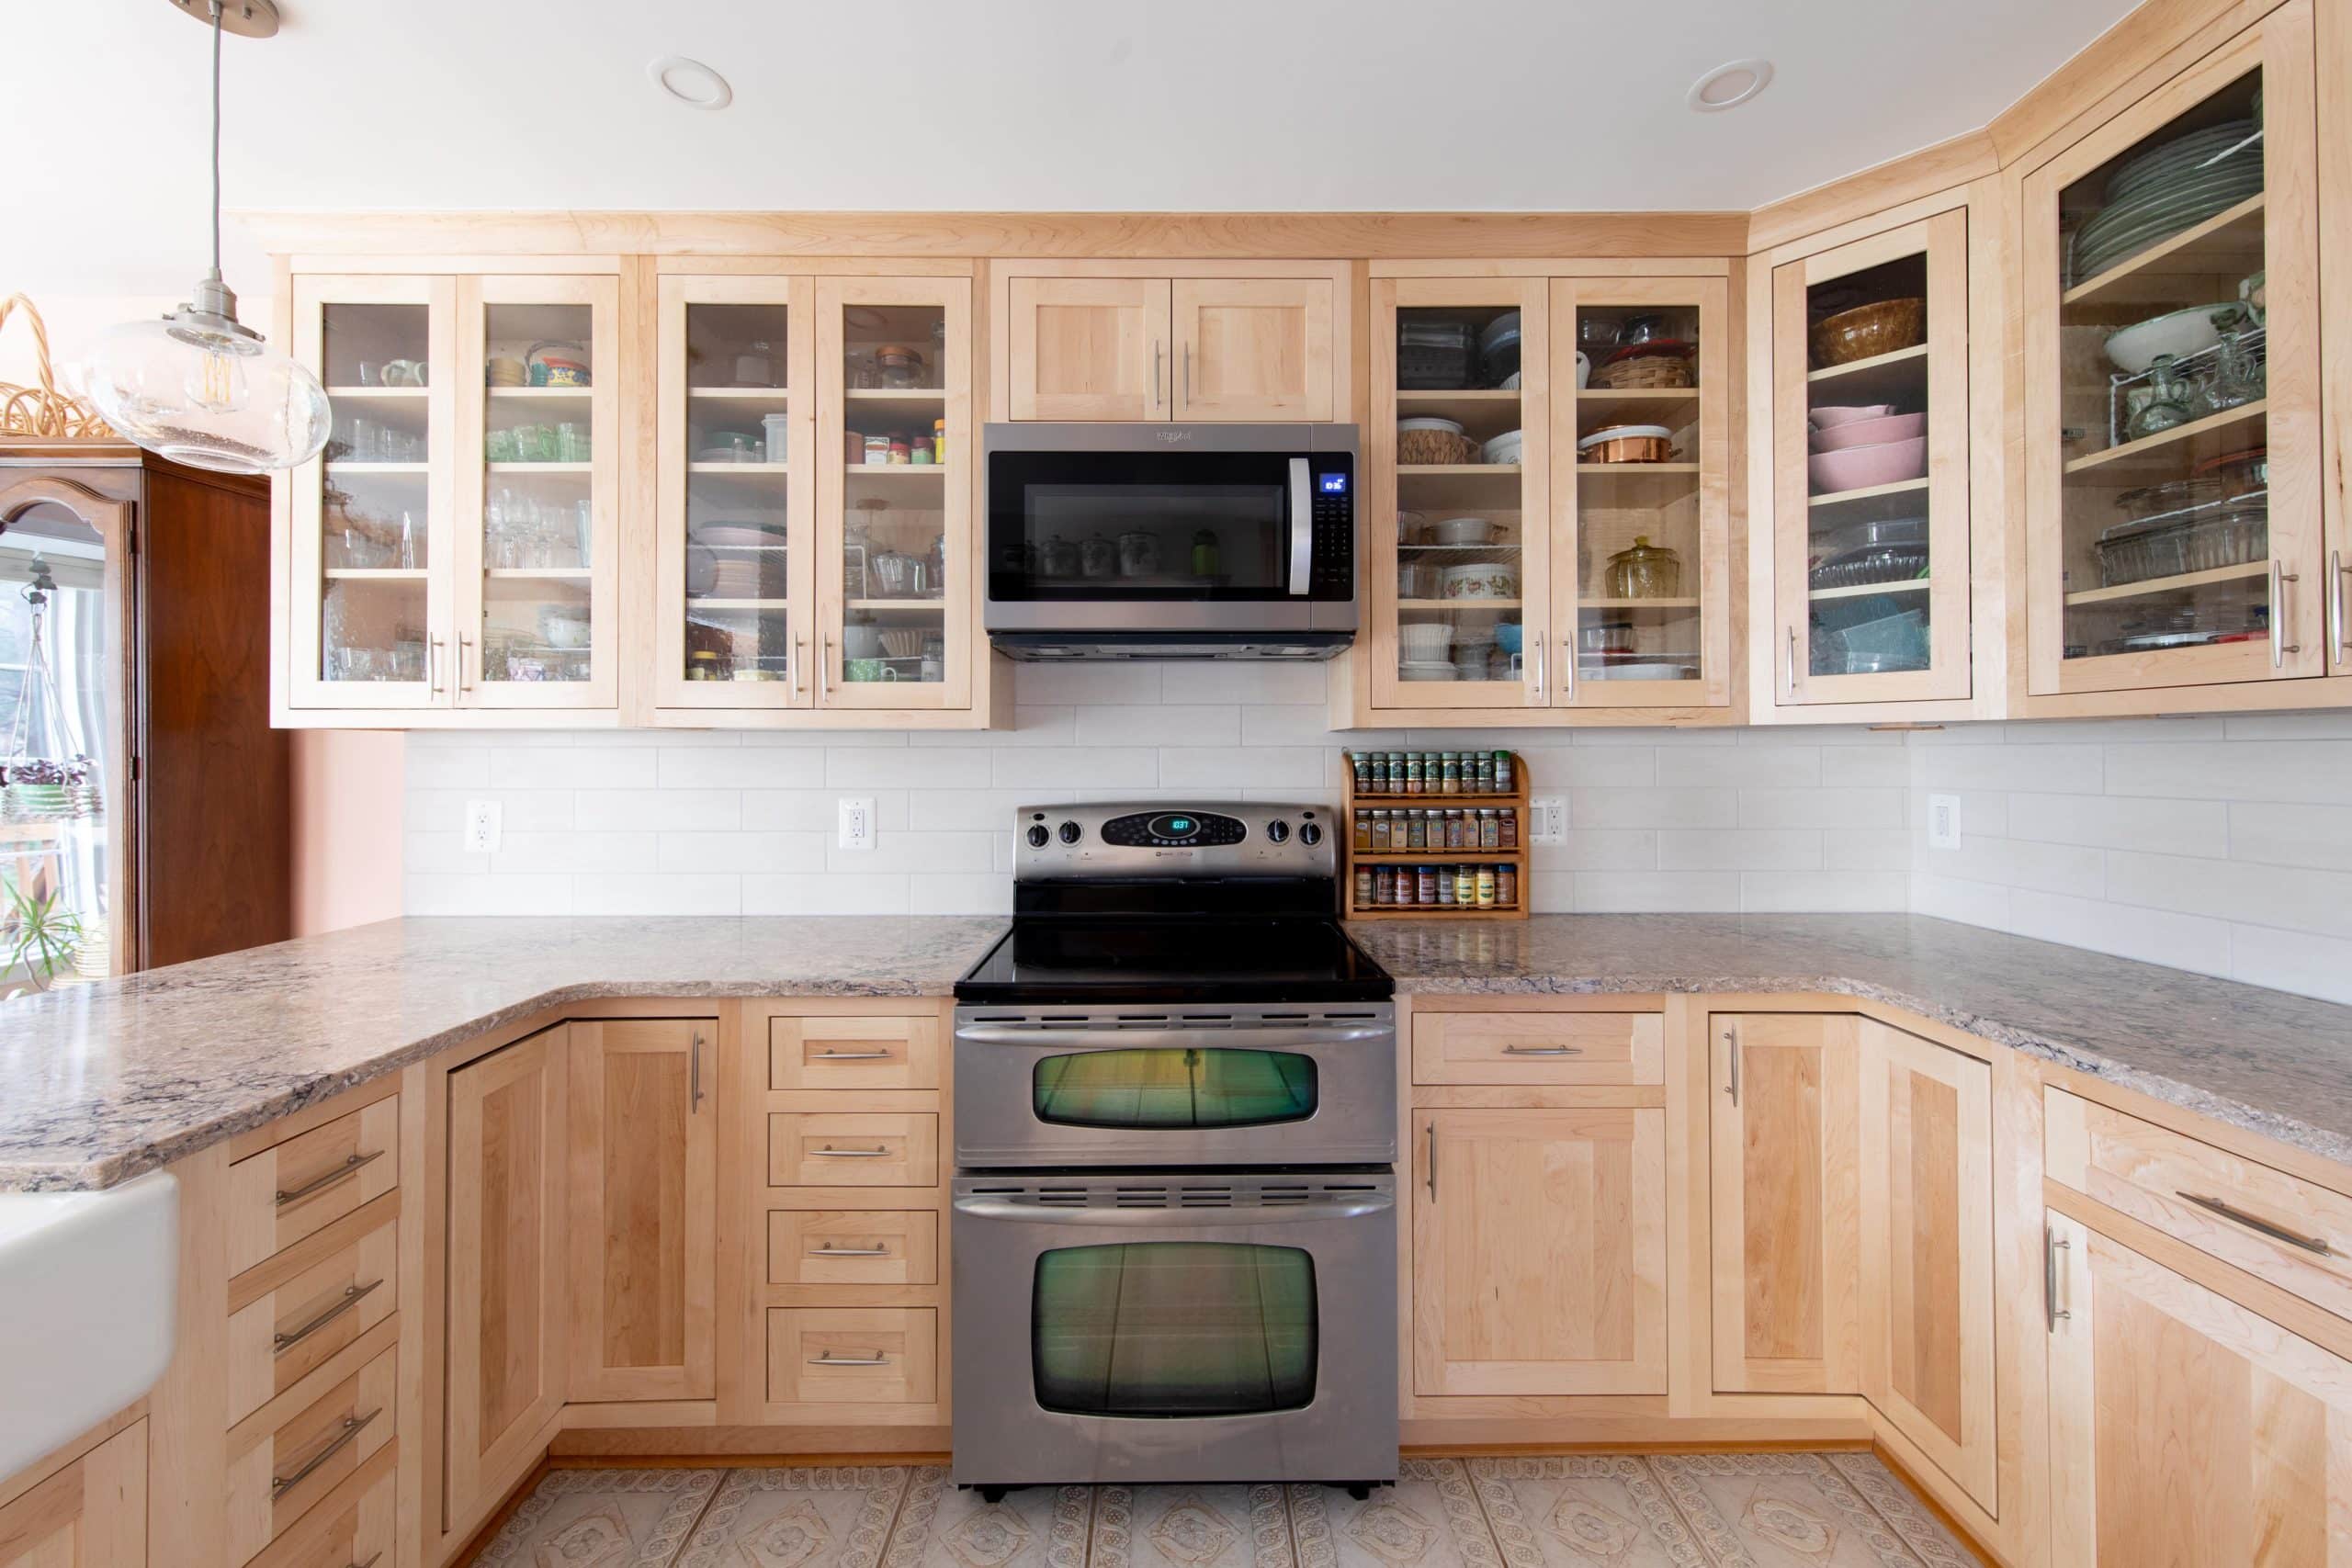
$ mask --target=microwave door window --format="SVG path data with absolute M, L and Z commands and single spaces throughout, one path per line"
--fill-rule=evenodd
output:
M 1098 454 L 1005 453 L 994 456 L 989 477 L 991 594 L 999 600 L 1262 600 L 1286 597 L 1290 555 L 1290 503 L 1283 461 L 1263 456 L 1174 460 Z
M 1039 1406 L 1063 1414 L 1136 1418 L 1192 1418 L 1256 1415 L 1304 1408 L 1315 1398 L 1317 1352 L 1317 1296 L 1312 1256 L 1301 1248 L 1241 1244 L 1159 1242 L 1091 1246 L 1047 1250 L 1037 1258 L 1033 1282 L 1033 1377 Z

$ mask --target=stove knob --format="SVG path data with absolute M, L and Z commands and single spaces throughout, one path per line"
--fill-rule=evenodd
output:
M 1300 841 L 1306 846 L 1312 847 L 1319 843 L 1323 836 L 1322 829 L 1315 823 L 1308 822 L 1302 825 L 1298 830 Z
M 1265 831 L 1269 840 L 1278 845 L 1286 841 L 1290 835 L 1290 828 L 1285 820 L 1276 819 L 1268 823 Z
M 1076 844 L 1082 836 L 1082 829 L 1076 821 L 1066 820 L 1059 825 L 1058 833 L 1060 840 L 1066 845 Z
M 1049 831 L 1044 825 L 1031 825 L 1026 833 L 1027 841 L 1033 848 L 1043 848 L 1048 843 L 1050 836 Z

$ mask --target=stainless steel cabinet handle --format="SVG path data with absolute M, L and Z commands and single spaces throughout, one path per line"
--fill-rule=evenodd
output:
M 1567 1046 L 1524 1047 L 1507 1044 L 1503 1048 L 1503 1053 L 1508 1055 L 1551 1057 L 1579 1055 L 1583 1054 L 1582 1048 Z
M 837 1149 L 828 1146 L 811 1152 L 820 1157 L 887 1157 L 893 1152 L 888 1147 L 867 1149 Z
M 2320 1256 L 2335 1256 L 2335 1251 L 2327 1241 L 2290 1231 L 2216 1198 L 2176 1189 L 2177 1196 L 2205 1210 L 2270 1238 Z
M 271 1496 L 274 1501 L 309 1476 L 357 1437 L 361 1431 L 381 1413 L 380 1408 L 361 1416 L 346 1417 L 336 1435 L 289 1475 L 281 1477 L 273 1475 L 271 1481 Z
M 888 1364 L 889 1357 L 883 1355 L 863 1358 L 836 1357 L 828 1351 L 819 1357 L 807 1359 L 808 1364 L 818 1366 L 883 1366 Z
M 2059 1276 L 2057 1250 L 2072 1247 L 2068 1240 L 2057 1237 L 2050 1228 L 2045 1227 L 2045 1308 L 2047 1329 L 2053 1333 L 2059 1320 L 2072 1317 L 2071 1311 L 2058 1306 Z
M 2274 669 L 2282 668 L 2285 654 L 2301 651 L 2300 645 L 2285 643 L 2287 615 L 2285 584 L 2300 581 L 2300 574 L 2284 571 L 2282 562 L 2275 556 L 2270 562 L 2270 607 L 2269 626 L 2271 651 Z
M 1573 638 L 1564 637 L 1561 640 L 1563 651 L 1563 678 L 1560 683 L 1561 695 L 1565 698 L 1574 698 L 1576 680 L 1576 664 Z
M 1724 1090 L 1736 1107 L 1740 1103 L 1740 1043 L 1736 1031 L 1726 1030 L 1722 1036 L 1727 1046 L 1727 1083 Z
M 865 1052 L 829 1051 L 814 1053 L 814 1059 L 831 1061 L 888 1060 L 892 1058 L 893 1054 L 888 1050 Z
M 281 1355 L 357 1305 L 359 1302 L 380 1286 L 383 1281 L 379 1280 L 363 1284 L 349 1285 L 336 1301 L 291 1332 L 276 1333 L 273 1337 L 273 1355 Z
M 692 1034 L 689 1062 L 689 1105 L 690 1114 L 696 1112 L 703 1095 L 701 1080 L 701 1060 L 704 1041 L 697 1029 Z
M 1192 344 L 1188 343 L 1183 350 L 1183 389 L 1186 396 L 1188 410 L 1192 401 L 1192 370 L 1193 350 Z
M 445 688 L 439 672 L 439 664 L 446 639 L 435 637 L 428 640 L 428 682 L 430 694 L 438 695 Z
M 381 1157 L 386 1151 L 379 1150 L 363 1154 L 354 1153 L 340 1166 L 292 1190 L 279 1190 L 275 1194 L 275 1205 L 279 1208 L 288 1206 L 349 1178 L 366 1166 Z
M 1792 625 L 1786 629 L 1787 661 L 1784 675 L 1784 695 L 1792 700 L 1795 693 L 1798 655 L 1797 632 Z
M 820 638 L 820 650 L 818 664 L 819 700 L 823 701 L 829 694 L 831 648 L 830 636 Z
M 1544 698 L 1545 688 L 1545 641 L 1538 637 L 1533 643 L 1534 663 L 1532 673 L 1532 691 L 1534 698 L 1540 701 Z
M 1165 407 L 1163 373 L 1164 343 L 1154 342 L 1154 367 L 1152 375 L 1152 396 L 1156 402 Z
M 789 659 L 788 678 L 788 689 L 792 697 L 797 700 L 801 694 L 805 686 L 805 652 L 807 641 L 806 637 L 796 637 Z
M 2352 657 L 2352 627 L 2347 627 L 2347 612 L 2345 584 L 2347 575 L 2352 575 L 2352 568 L 2346 567 L 2340 551 L 2330 551 L 2330 596 L 2332 636 L 2339 657 Z
M 1433 1203 L 1437 1198 L 1437 1130 L 1433 1116 L 1428 1124 L 1428 1164 L 1427 1185 L 1429 1195 Z
M 888 1247 L 853 1248 L 826 1246 L 807 1251 L 806 1256 L 812 1258 L 885 1258 L 890 1255 Z
M 468 679 L 469 671 L 469 658 L 474 647 L 471 637 L 461 636 L 458 639 L 460 652 L 458 664 L 458 691 L 462 693 L 473 691 L 473 682 Z M 475 672 L 477 679 L 479 675 L 478 669 Z

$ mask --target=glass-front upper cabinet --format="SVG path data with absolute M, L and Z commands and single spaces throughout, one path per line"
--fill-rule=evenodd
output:
M 1552 705 L 1595 708 L 1724 706 L 1730 695 L 1726 344 L 1723 342 L 1728 285 L 1721 278 L 1554 280 L 1550 286 L 1553 434 L 1550 491 L 1555 561 L 1552 574 Z
M 458 543 L 456 604 L 458 704 L 483 707 L 613 707 L 617 700 L 616 601 L 620 451 L 618 280 L 615 276 L 543 276 L 459 278 L 459 421 L 467 459 L 458 482 L 457 511 L 467 522 Z
M 2022 190 L 2030 693 L 2044 695 L 2321 675 L 2325 664 L 2319 396 L 2313 42 L 2310 6 L 2292 3 L 2025 176 Z
M 309 276 L 294 278 L 291 352 L 322 378 L 334 408 L 334 430 L 321 457 L 287 476 L 289 522 L 287 692 L 296 708 L 411 709 L 452 706 L 458 683 L 450 618 L 456 476 L 456 280 L 447 277 Z
M 1965 698 L 1971 694 L 1968 217 L 1962 208 L 1776 265 L 1771 275 L 1771 416 L 1773 452 L 1771 701 L 1779 706 Z
M 1546 705 L 1549 700 L 1545 663 L 1551 560 L 1546 479 L 1550 460 L 1546 281 L 1541 278 L 1383 277 L 1371 280 L 1372 389 L 1364 442 L 1370 617 L 1361 656 L 1369 658 L 1374 707 L 1471 710 Z

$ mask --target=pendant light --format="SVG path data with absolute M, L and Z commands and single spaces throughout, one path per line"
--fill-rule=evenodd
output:
M 333 428 L 328 399 L 316 376 L 294 359 L 266 348 L 261 336 L 237 321 L 235 298 L 220 271 L 220 41 L 224 28 L 262 39 L 276 33 L 278 17 L 272 0 L 169 0 L 176 8 L 208 21 L 212 30 L 211 168 L 212 265 L 194 289 L 191 300 L 160 320 L 126 323 L 108 330 L 90 362 L 88 394 L 111 425 L 146 449 L 191 467 L 248 474 L 291 468 L 321 452 Z

